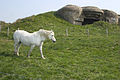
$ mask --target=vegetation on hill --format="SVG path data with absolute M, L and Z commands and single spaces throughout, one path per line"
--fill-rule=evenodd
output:
M 2 27 L 2 31 L 0 33 L 0 79 L 3 80 L 71 80 L 119 80 L 120 78 L 120 30 L 120 26 L 114 24 L 110 24 L 105 22 L 95 22 L 94 24 L 82 26 L 77 25 L 73 25 L 62 19 L 58 16 L 55 16 L 55 12 L 49 12 L 43 14 L 35 15 L 22 19 L 17 20 L 16 22 Z M 49 40 L 45 41 L 44 45 L 43 46 L 43 53 L 46 59 L 44 61 L 41 57 L 38 46 L 32 51 L 31 58 L 27 58 L 26 56 L 30 47 L 24 46 L 22 45 L 20 49 L 20 55 L 19 57 L 14 55 L 14 42 L 12 36 L 14 31 L 19 28 L 30 32 L 38 31 L 40 28 L 50 30 L 52 29 L 55 33 L 55 36 L 58 42 L 54 43 L 53 43 Z M 8 25 L 10 30 L 9 36 L 5 35 L 7 34 Z

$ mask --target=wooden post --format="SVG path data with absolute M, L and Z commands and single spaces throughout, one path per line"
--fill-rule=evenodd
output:
M 9 28 L 8 26 L 7 32 L 7 36 L 9 36 Z
M 1 24 L 0 26 L 0 33 L 1 31 Z
M 107 27 L 106 30 L 106 34 L 108 38 L 108 36 L 109 32 Z
M 68 36 L 68 28 L 66 28 L 66 36 Z
M 88 36 L 90 35 L 89 30 L 88 28 L 86 31 L 86 32 Z

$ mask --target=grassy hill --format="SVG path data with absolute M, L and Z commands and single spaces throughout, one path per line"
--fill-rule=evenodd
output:
M 120 30 L 120 26 L 114 24 L 110 24 L 105 22 L 97 22 L 93 24 L 89 25 L 81 26 L 77 25 L 73 25 L 62 19 L 58 16 L 55 15 L 55 12 L 50 12 L 42 14 L 36 15 L 22 19 L 17 20 L 16 22 L 8 25 L 2 26 L 2 32 L 0 32 L 0 80 L 120 80 Z M 31 58 L 26 58 L 27 54 L 30 47 L 24 46 L 22 45 L 20 49 L 20 55 L 19 57 L 14 55 L 14 42 L 12 36 L 14 31 L 19 28 L 25 30 L 29 32 L 33 32 L 38 30 L 42 28 L 43 29 L 51 30 L 51 29 L 55 32 L 55 36 L 58 42 L 54 43 L 53 43 L 49 40 L 45 41 L 43 47 L 43 53 L 46 59 L 44 61 L 41 57 L 38 46 L 32 51 Z M 10 31 L 9 36 L 5 35 L 7 34 L 7 28 L 9 25 Z M 66 30 L 68 31 L 68 35 L 66 35 Z

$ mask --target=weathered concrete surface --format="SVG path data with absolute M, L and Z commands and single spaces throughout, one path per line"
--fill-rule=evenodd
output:
M 67 5 L 57 11 L 57 15 L 58 15 L 69 22 L 73 24 L 78 24 L 79 26 L 79 23 L 75 21 L 79 20 L 79 18 L 82 12 L 82 8 L 78 6 L 74 5 Z
M 67 5 L 65 6 L 57 11 L 57 13 L 56 11 L 57 15 L 61 16 L 60 17 L 73 24 L 80 25 L 91 24 L 97 21 L 105 21 L 110 23 L 114 23 L 118 24 L 118 21 L 120 25 L 120 18 L 119 18 L 117 13 L 114 12 L 109 10 L 99 9 L 98 7 L 92 6 L 81 7 L 74 5 Z
M 103 21 L 105 21 L 111 23 L 118 24 L 118 14 L 110 10 L 103 9 L 104 12 L 103 17 Z

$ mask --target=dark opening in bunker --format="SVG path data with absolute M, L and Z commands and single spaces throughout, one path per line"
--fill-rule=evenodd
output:
M 91 24 L 92 24 L 97 21 L 101 21 L 98 19 L 89 19 L 85 18 L 83 23 L 82 24 L 82 25 Z

